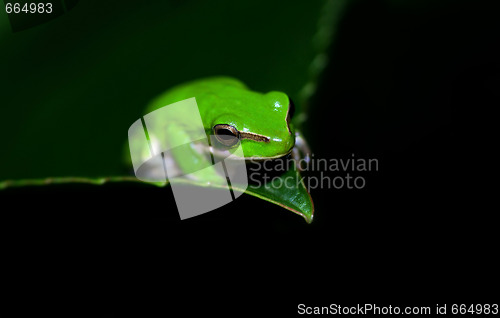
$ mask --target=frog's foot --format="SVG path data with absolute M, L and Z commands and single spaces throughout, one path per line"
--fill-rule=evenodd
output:
M 311 151 L 307 142 L 304 138 L 301 133 L 297 131 L 296 134 L 295 141 L 295 145 L 293 149 L 292 150 L 292 157 L 296 162 L 297 163 L 301 163 L 296 165 L 299 171 L 303 171 L 304 166 L 308 166 L 310 162 Z

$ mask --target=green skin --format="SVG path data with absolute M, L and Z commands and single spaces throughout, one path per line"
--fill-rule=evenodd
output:
M 190 98 L 195 97 L 207 135 L 214 135 L 213 127 L 218 124 L 226 124 L 234 127 L 244 135 L 240 138 L 245 158 L 259 160 L 277 158 L 289 154 L 295 145 L 295 133 L 293 125 L 287 118 L 289 107 L 289 98 L 285 93 L 273 91 L 263 94 L 249 90 L 246 85 L 238 80 L 227 77 L 214 77 L 194 81 L 179 85 L 169 90 L 154 100 L 146 109 L 146 113 L 176 102 Z M 269 141 L 256 141 L 251 134 L 268 137 Z

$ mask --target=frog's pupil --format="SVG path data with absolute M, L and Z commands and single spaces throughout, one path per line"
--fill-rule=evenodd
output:
M 217 132 L 217 134 L 221 140 L 226 141 L 233 140 L 235 137 L 233 133 L 228 129 L 219 129 Z

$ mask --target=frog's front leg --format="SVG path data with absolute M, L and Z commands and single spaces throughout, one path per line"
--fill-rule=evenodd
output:
M 292 157 L 297 163 L 299 160 L 303 160 L 306 164 L 306 166 L 309 164 L 310 160 L 311 152 L 308 143 L 300 132 L 301 131 L 296 131 L 295 136 L 295 145 L 292 151 Z M 303 165 L 299 164 L 297 166 L 300 172 L 301 170 L 302 172 Z
M 207 139 L 203 140 L 193 140 L 192 136 L 179 125 L 171 124 L 166 129 L 169 144 L 174 145 L 181 145 L 163 152 L 165 165 L 168 177 L 170 181 L 174 181 L 179 177 L 186 178 L 209 185 L 225 181 L 225 177 L 217 172 L 217 166 L 213 163 L 209 152 L 210 148 Z

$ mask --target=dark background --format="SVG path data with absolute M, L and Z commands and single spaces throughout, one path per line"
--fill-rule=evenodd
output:
M 4 242 L 12 250 L 7 259 L 15 264 L 15 270 L 6 274 L 18 281 L 11 295 L 25 295 L 18 308 L 77 316 L 84 313 L 99 317 L 146 316 L 178 310 L 188 313 L 260 313 L 265 309 L 275 315 L 289 316 L 296 313 L 297 304 L 320 305 L 361 303 L 434 305 L 438 303 L 487 303 L 498 299 L 498 227 L 495 218 L 498 208 L 493 202 L 496 179 L 493 174 L 492 152 L 498 144 L 493 138 L 496 126 L 493 111 L 499 104 L 499 1 L 427 1 L 417 2 L 360 0 L 351 2 L 340 24 L 336 40 L 330 51 L 331 61 L 320 82 L 319 92 L 314 98 L 306 132 L 317 157 L 348 157 L 353 153 L 359 156 L 379 158 L 381 171 L 367 175 L 367 187 L 362 190 L 315 190 L 313 194 L 316 210 L 314 222 L 308 226 L 300 217 L 266 202 L 245 196 L 215 211 L 180 222 L 169 190 L 123 184 L 98 187 L 76 185 L 6 190 L 1 195 L 7 236 Z M 17 213 L 7 205 L 21 207 Z

